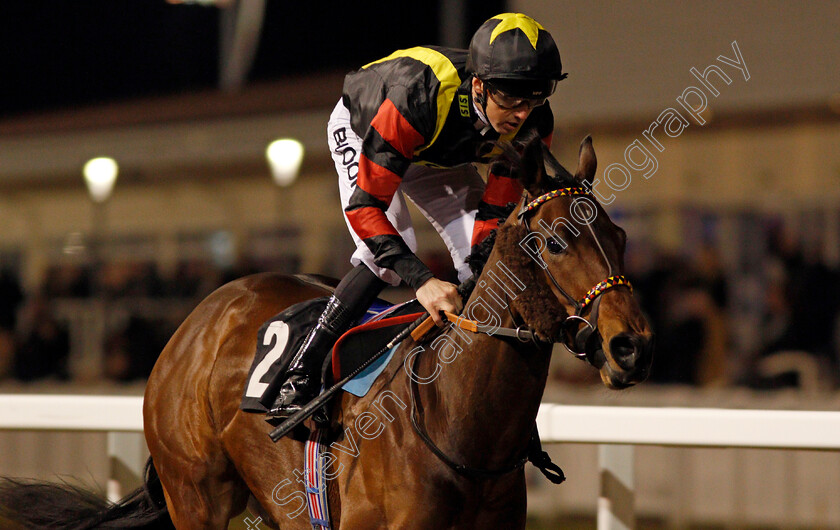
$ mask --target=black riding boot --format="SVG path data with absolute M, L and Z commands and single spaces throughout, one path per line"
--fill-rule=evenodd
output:
M 338 338 L 350 326 L 352 319 L 352 311 L 333 295 L 317 323 L 310 331 L 301 347 L 292 360 L 284 382 L 274 403 L 267 415 L 271 418 L 286 418 L 296 413 L 317 395 L 321 382 L 321 370 L 326 356 Z
M 279 393 L 267 415 L 269 419 L 282 419 L 290 416 L 298 411 L 315 397 L 320 388 L 322 366 L 325 358 L 339 336 L 347 330 L 355 320 L 361 317 L 386 284 L 380 279 L 363 263 L 353 269 L 341 280 L 317 324 L 309 333 L 300 349 L 292 360 L 286 379 L 280 388 Z

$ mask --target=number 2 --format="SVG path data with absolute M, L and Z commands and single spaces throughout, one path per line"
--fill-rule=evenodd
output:
M 288 341 L 290 332 L 289 327 L 284 321 L 274 321 L 269 326 L 266 331 L 264 336 L 263 345 L 270 345 L 272 338 L 276 337 L 276 341 L 274 346 L 257 366 L 250 378 L 245 397 L 260 398 L 268 386 L 268 383 L 259 380 L 267 373 L 269 368 L 282 354 Z

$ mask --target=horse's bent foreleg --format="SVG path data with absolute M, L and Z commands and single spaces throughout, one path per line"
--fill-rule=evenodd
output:
M 268 436 L 271 427 L 259 416 L 239 411 L 222 433 L 221 438 L 225 451 L 229 454 L 239 456 L 234 459 L 237 470 L 253 496 L 259 503 L 263 511 L 282 529 L 311 528 L 307 510 L 305 494 L 301 483 L 304 465 L 303 444 L 287 438 L 275 444 Z
M 225 452 L 216 434 L 211 409 L 199 399 L 203 392 L 201 377 L 191 386 L 179 382 L 189 380 L 188 370 L 192 369 L 192 374 L 201 373 L 200 368 L 182 363 L 159 364 L 148 383 L 144 407 L 144 428 L 148 447 L 165 492 L 169 512 L 177 530 L 208 529 L 226 529 L 230 519 L 245 509 L 248 492 Z
M 200 432 L 189 432 L 183 429 L 177 440 L 170 440 L 165 444 L 159 443 L 150 448 L 154 456 L 154 464 L 163 485 L 170 517 L 178 530 L 207 529 L 226 529 L 230 519 L 244 510 L 247 502 L 248 492 L 217 440 L 202 436 Z
M 188 476 L 180 476 L 176 473 L 165 472 L 168 478 L 162 480 L 170 516 L 177 530 L 226 529 L 231 518 L 245 510 L 248 494 L 239 479 L 232 477 L 228 479 L 217 476 L 205 476 L 197 480 Z M 183 469 L 183 464 L 179 464 L 179 469 Z

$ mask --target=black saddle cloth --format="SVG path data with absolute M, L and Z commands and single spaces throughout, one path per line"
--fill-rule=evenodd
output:
M 273 403 L 282 380 L 281 375 L 286 372 L 296 351 L 300 348 L 310 328 L 314 326 L 327 304 L 329 297 L 322 297 L 295 304 L 264 323 L 258 331 L 256 354 L 249 371 L 239 409 L 249 412 L 266 413 Z
M 328 301 L 328 296 L 302 302 L 291 306 L 263 324 L 258 332 L 256 353 L 247 378 L 239 409 L 247 412 L 266 413 L 272 405 L 283 379 L 282 375 L 287 371 L 293 357 L 303 343 L 309 330 L 316 324 Z M 381 320 L 369 321 L 370 313 L 362 319 L 362 323 L 341 336 L 332 355 L 328 355 L 325 361 L 322 374 L 323 381 L 328 384 L 341 379 L 382 349 L 390 340 L 413 321 L 408 315 L 419 317 L 422 308 L 416 300 L 394 307 L 385 301 L 377 300 L 372 307 L 380 309 L 389 308 Z

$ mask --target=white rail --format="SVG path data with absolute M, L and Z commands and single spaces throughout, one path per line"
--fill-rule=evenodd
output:
M 0 394 L 0 429 L 9 430 L 70 430 L 116 432 L 143 432 L 142 405 L 142 397 L 79 395 L 52 395 Z
M 818 411 L 762 410 L 663 407 L 659 408 L 637 407 L 571 406 L 551 404 L 542 404 L 537 422 L 543 442 L 575 442 L 582 443 L 742 448 L 805 449 L 840 450 L 840 412 Z
M 107 484 L 107 498 L 114 502 L 118 501 L 134 486 L 140 483 L 147 453 L 143 434 L 142 397 L 107 396 L 0 394 L 0 430 L 97 431 L 107 433 L 107 453 L 109 464 L 109 478 Z
M 840 412 L 814 411 L 723 409 L 700 408 L 573 406 L 542 404 L 537 420 L 542 442 L 548 443 L 574 442 L 599 444 L 600 494 L 598 505 L 598 530 L 623 530 L 635 527 L 634 502 L 633 445 L 736 448 L 840 450 Z
M 840 450 L 840 412 L 768 410 L 578 406 L 543 404 L 536 420 L 544 443 L 591 443 L 600 445 L 601 483 L 598 516 L 598 529 L 621 529 L 634 527 L 633 502 L 633 445 L 786 449 Z M 142 397 L 0 394 L 0 430 L 102 431 L 108 433 L 108 451 L 112 469 L 108 492 L 109 498 L 117 500 L 122 492 L 120 483 L 128 469 L 137 478 L 142 473 L 143 431 Z

